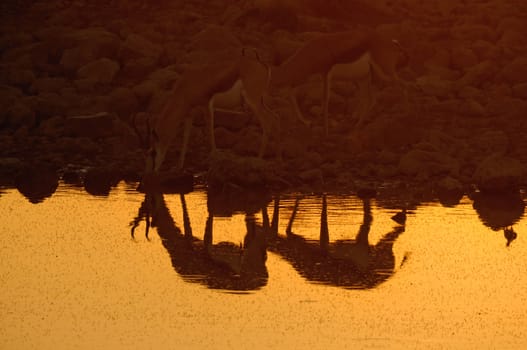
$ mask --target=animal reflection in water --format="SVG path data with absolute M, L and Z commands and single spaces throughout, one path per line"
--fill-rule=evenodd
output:
M 278 221 L 279 199 L 276 198 L 271 226 L 274 238 L 269 240 L 269 249 L 285 258 L 306 279 L 313 282 L 329 284 L 352 289 L 367 289 L 374 288 L 392 276 L 395 270 L 395 258 L 392 250 L 394 242 L 405 229 L 403 225 L 398 225 L 390 232 L 384 235 L 376 245 L 369 245 L 368 237 L 373 219 L 371 208 L 370 198 L 363 198 L 363 221 L 354 240 L 339 240 L 330 243 L 327 215 L 327 199 L 323 194 L 322 203 L 320 234 L 319 242 L 309 241 L 291 231 L 297 213 L 300 199 L 297 199 L 284 236 L 277 234 Z
M 184 194 L 180 194 L 181 205 L 183 212 L 183 231 L 178 227 L 170 213 L 162 193 L 146 193 L 138 214 L 132 222 L 132 238 L 135 230 L 144 217 L 146 224 L 146 237 L 150 226 L 155 227 L 164 247 L 170 255 L 172 265 L 176 272 L 182 276 L 185 281 L 200 283 L 212 289 L 220 289 L 232 291 L 246 291 L 259 289 L 267 284 L 268 273 L 265 265 L 267 256 L 265 235 L 261 227 L 256 222 L 255 211 L 247 211 L 245 220 L 247 231 L 244 238 L 244 244 L 240 246 L 230 243 L 213 244 L 213 219 L 215 215 L 215 207 L 210 197 L 208 199 L 208 216 L 203 240 L 193 236 L 191 225 Z

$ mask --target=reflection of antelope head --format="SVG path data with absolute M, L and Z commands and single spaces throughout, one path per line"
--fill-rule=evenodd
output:
M 137 216 L 132 222 L 132 237 L 141 220 L 144 218 L 146 222 L 146 231 L 147 239 L 149 227 L 155 227 L 163 245 L 169 254 L 175 271 L 182 276 L 185 281 L 200 283 L 210 288 L 237 291 L 252 290 L 260 288 L 267 283 L 266 256 L 265 236 L 249 215 L 247 221 L 247 232 L 242 247 L 226 241 L 213 245 L 213 214 L 209 212 L 203 240 L 196 238 L 193 234 L 184 194 L 180 194 L 181 205 L 183 212 L 183 232 L 175 222 L 167 206 L 162 193 L 153 192 L 146 194 Z
M 365 289 L 374 288 L 388 279 L 395 272 L 395 258 L 393 252 L 393 243 L 404 230 L 403 226 L 396 227 L 390 232 L 383 236 L 377 244 L 373 245 L 369 244 L 368 237 L 373 219 L 371 211 L 370 198 L 363 199 L 363 221 L 354 240 L 338 240 L 330 243 L 327 216 L 327 204 L 326 195 L 322 196 L 322 205 L 320 235 L 319 242 L 310 241 L 291 231 L 297 213 L 299 202 L 297 198 L 287 228 L 285 237 L 273 231 L 274 240 L 270 241 L 270 250 L 280 255 L 290 262 L 301 275 L 310 281 L 329 284 L 354 289 Z M 275 205 L 275 211 L 273 215 L 273 227 L 277 227 L 278 211 L 279 205 Z

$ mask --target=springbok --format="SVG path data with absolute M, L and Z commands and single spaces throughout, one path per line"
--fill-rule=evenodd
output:
M 276 115 L 265 105 L 264 96 L 269 80 L 269 68 L 258 59 L 245 54 L 245 47 L 238 56 L 234 55 L 232 59 L 187 67 L 174 86 L 171 96 L 159 115 L 149 135 L 150 148 L 148 152 L 145 173 L 158 172 L 166 156 L 167 151 L 178 129 L 184 124 L 183 138 L 179 158 L 178 169 L 183 167 L 192 125 L 191 109 L 197 106 L 208 104 L 209 110 L 209 128 L 211 148 L 215 150 L 214 129 L 214 110 L 219 107 L 226 109 L 232 109 L 241 105 L 243 100 L 258 119 L 261 125 L 263 133 L 259 153 L 260 158 L 265 153 L 272 126 L 272 122 Z
M 358 87 L 358 94 L 359 104 L 355 109 L 356 128 L 362 124 L 375 103 L 375 99 L 372 84 L 373 77 L 386 82 L 392 82 L 405 86 L 404 82 L 397 76 L 397 69 L 407 58 L 398 41 L 371 29 L 360 29 L 349 31 L 319 35 L 302 46 L 290 57 L 278 66 L 271 67 L 271 74 L 269 88 L 274 98 L 285 92 L 287 100 L 291 103 L 298 118 L 306 124 L 310 124 L 303 116 L 297 101 L 297 88 L 312 75 L 321 74 L 323 78 L 323 91 L 322 106 L 325 134 L 328 135 L 329 126 L 328 117 L 329 100 L 332 80 L 338 78 L 354 81 Z
M 242 246 L 228 242 L 213 243 L 213 218 L 217 215 L 232 215 L 232 212 L 217 212 L 226 208 L 225 198 L 208 197 L 208 215 L 202 240 L 194 236 L 188 212 L 184 193 L 179 193 L 183 215 L 183 231 L 175 222 L 161 192 L 147 192 L 137 215 L 131 223 L 132 228 L 131 235 L 135 239 L 134 232 L 144 218 L 146 225 L 146 238 L 149 239 L 148 235 L 150 227 L 154 227 L 170 257 L 174 270 L 187 282 L 199 283 L 213 289 L 220 289 L 234 291 L 245 291 L 259 289 L 267 284 L 268 276 L 266 265 L 266 236 L 260 226 L 256 224 L 256 212 L 252 209 L 242 208 L 246 215 L 246 232 Z
M 395 258 L 393 252 L 393 244 L 400 234 L 404 232 L 404 226 L 397 226 L 390 232 L 384 235 L 376 245 L 369 244 L 368 237 L 373 219 L 369 197 L 363 199 L 363 221 L 354 240 L 338 240 L 330 243 L 327 215 L 327 198 L 323 194 L 319 242 L 310 241 L 297 234 L 293 233 L 293 225 L 299 206 L 299 199 L 297 198 L 290 218 L 287 227 L 285 236 L 279 235 L 277 229 L 278 225 L 279 209 L 278 198 L 275 199 L 274 211 L 270 228 L 269 250 L 280 255 L 287 261 L 306 279 L 318 283 L 324 283 L 352 289 L 370 289 L 376 287 L 388 279 L 395 272 Z

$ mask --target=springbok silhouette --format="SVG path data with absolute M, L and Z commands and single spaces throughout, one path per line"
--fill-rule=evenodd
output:
M 327 216 L 327 197 L 323 194 L 322 199 L 321 221 L 319 242 L 310 241 L 292 232 L 292 228 L 298 209 L 300 199 L 297 198 L 290 218 L 287 227 L 285 236 L 278 234 L 279 197 L 275 197 L 274 210 L 272 220 L 268 228 L 271 235 L 269 241 L 269 250 L 281 256 L 293 266 L 303 277 L 312 282 L 328 284 L 351 289 L 370 289 L 376 287 L 391 277 L 395 271 L 395 258 L 393 252 L 393 243 L 405 229 L 402 225 L 397 226 L 391 231 L 384 235 L 376 245 L 369 245 L 368 237 L 373 219 L 370 198 L 363 198 L 363 221 L 354 240 L 339 240 L 330 243 Z
M 260 226 L 256 224 L 256 212 L 247 210 L 246 215 L 246 233 L 243 246 L 223 242 L 213 245 L 213 221 L 217 206 L 224 202 L 220 197 L 212 198 L 208 195 L 208 216 L 203 240 L 193 236 L 184 193 L 179 194 L 183 213 L 183 231 L 176 224 L 168 208 L 161 192 L 147 192 L 137 215 L 131 223 L 132 228 L 131 233 L 133 239 L 135 230 L 143 218 L 146 223 L 146 238 L 150 227 L 155 227 L 164 247 L 170 256 L 173 268 L 187 282 L 199 283 L 209 288 L 240 292 L 259 289 L 267 284 L 268 273 L 265 265 L 267 256 L 266 251 L 266 236 Z

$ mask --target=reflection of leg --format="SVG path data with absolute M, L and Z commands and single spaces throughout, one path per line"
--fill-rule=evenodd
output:
M 262 225 L 264 229 L 264 230 L 268 231 L 270 228 L 270 224 L 268 211 L 266 206 L 265 205 L 262 209 Z
M 189 217 L 188 211 L 184 194 L 180 194 L 180 199 L 182 207 L 183 214 L 184 228 L 184 234 L 186 238 L 192 237 L 192 230 Z
M 300 201 L 300 197 L 297 197 L 295 201 L 295 204 L 290 218 L 286 229 L 286 234 L 289 235 L 292 233 L 292 229 L 293 223 L 297 214 L 298 209 Z
M 210 254 L 211 252 L 212 247 L 213 231 L 213 215 L 209 214 L 206 223 L 204 237 L 204 243 L 205 251 Z
M 327 201 L 325 193 L 322 198 L 321 224 L 320 229 L 320 246 L 323 251 L 326 252 L 328 251 L 329 243 L 329 233 L 327 217 Z
M 278 233 L 279 215 L 279 210 L 280 196 L 278 195 L 276 195 L 274 202 L 274 207 L 272 220 L 271 225 L 272 232 L 273 234 L 277 234 Z

